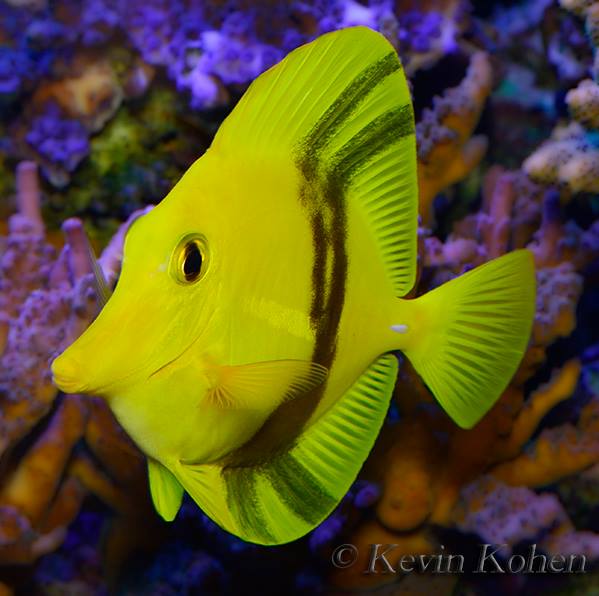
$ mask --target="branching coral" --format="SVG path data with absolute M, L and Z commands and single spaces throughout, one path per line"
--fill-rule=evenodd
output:
M 567 125 L 561 124 L 556 127 L 550 139 L 544 142 L 523 164 L 524 171 L 536 181 L 548 184 L 556 184 L 569 194 L 584 192 L 599 192 L 599 148 L 596 131 L 599 124 L 599 88 L 595 80 L 585 79 L 576 88 L 569 91 L 565 99 L 574 121 Z M 586 18 L 587 32 L 595 51 L 599 38 L 599 2 L 581 2 L 562 0 L 562 6 Z M 595 52 L 595 63 L 599 58 L 599 53 Z
M 424 110 L 422 118 L 417 127 L 419 167 L 418 171 L 420 214 L 425 225 L 430 225 L 433 215 L 432 210 L 433 200 L 439 192 L 462 179 L 477 166 L 487 150 L 487 140 L 483 135 L 472 136 L 479 119 L 485 102 L 491 90 L 492 80 L 492 71 L 489 57 L 483 52 L 473 55 L 466 76 L 459 86 L 446 91 L 443 96 L 434 98 L 433 108 Z
M 101 498 L 117 512 L 130 530 L 113 534 L 110 556 L 118 558 L 139 535 L 131 529 L 143 519 L 154 519 L 148 500 L 144 459 L 124 435 L 102 402 L 76 396 L 59 396 L 51 383 L 49 362 L 56 353 L 76 338 L 95 316 L 97 308 L 88 243 L 79 220 L 68 220 L 64 227 L 67 242 L 59 255 L 46 243 L 39 207 L 36 167 L 29 162 L 19 165 L 19 214 L 12 216 L 0 263 L 0 290 L 4 340 L 0 375 L 1 427 L 0 455 L 3 463 L 0 478 L 0 563 L 27 563 L 56 548 L 64 540 L 67 527 L 78 513 L 85 496 L 91 492 Z M 109 278 L 114 279 L 124 233 L 124 228 L 102 256 Z
M 376 506 L 376 519 L 362 523 L 348 539 L 357 545 L 362 557 L 353 569 L 337 570 L 331 578 L 334 584 L 343 587 L 371 586 L 391 579 L 380 574 L 367 574 L 369 544 L 396 545 L 386 557 L 394 569 L 403 555 L 439 553 L 440 544 L 436 529 L 451 528 L 478 534 L 483 542 L 508 545 L 507 550 L 522 541 L 543 537 L 538 547 L 546 552 L 563 554 L 561 537 L 567 535 L 572 544 L 598 544 L 598 537 L 590 532 L 577 534 L 564 508 L 553 494 L 536 494 L 531 488 L 546 486 L 564 477 L 580 472 L 599 461 L 596 422 L 596 402 L 592 402 L 582 413 L 577 426 L 566 425 L 546 430 L 522 452 L 545 415 L 557 404 L 570 397 L 577 383 L 580 367 L 577 361 L 571 361 L 553 376 L 552 381 L 526 398 L 521 384 L 509 387 L 492 410 L 474 429 L 467 431 L 454 428 L 444 416 L 421 407 L 406 413 L 405 418 L 397 425 L 387 428 L 380 444 L 390 443 L 393 447 L 374 452 L 374 459 L 382 477 L 382 496 Z M 400 383 L 397 390 L 399 399 L 404 403 L 408 387 Z M 596 546 L 583 551 L 592 561 L 599 556 Z M 416 380 L 409 374 L 411 384 Z
M 445 243 L 423 229 L 419 293 L 509 250 L 528 247 L 534 254 L 537 270 L 537 309 L 530 346 L 513 381 L 489 413 L 471 430 L 459 430 L 433 404 L 420 379 L 407 365 L 396 387 L 400 420 L 384 430 L 365 473 L 381 480 L 382 494 L 375 508 L 376 518 L 361 523 L 346 540 L 358 546 L 361 558 L 354 568 L 334 571 L 331 581 L 341 587 L 369 586 L 394 579 L 380 574 L 363 574 L 368 565 L 369 544 L 397 544 L 386 557 L 394 568 L 403 555 L 438 553 L 441 546 L 438 530 L 444 528 L 479 534 L 481 542 L 506 543 L 509 549 L 521 541 L 539 538 L 538 547 L 551 554 L 570 551 L 578 543 L 591 561 L 597 559 L 599 537 L 591 532 L 578 533 L 556 495 L 534 492 L 599 463 L 596 398 L 592 399 L 571 422 L 545 429 L 535 436 L 544 416 L 574 393 L 580 375 L 580 363 L 573 359 L 554 372 L 550 381 L 527 394 L 525 386 L 546 359 L 546 350 L 556 339 L 570 335 L 576 324 L 576 309 L 582 290 L 582 271 L 599 256 L 596 224 L 584 231 L 572 222 L 564 223 L 558 192 L 532 184 L 523 172 L 492 168 L 484 179 L 482 210 L 455 223 Z
M 547 141 L 524 162 L 523 167 L 527 174 L 537 182 L 560 185 L 573 193 L 599 191 L 599 150 L 596 146 L 594 140 L 580 124 L 574 122 L 566 126 L 560 126 L 555 129 L 551 138 Z M 586 120 L 595 116 L 584 114 Z M 579 109 L 577 114 L 582 115 Z
M 528 0 L 511 9 L 498 8 L 488 22 L 472 16 L 463 0 L 352 0 L 250 3 L 245 0 L 209 3 L 192 0 L 125 2 L 103 0 L 0 1 L 0 184 L 11 186 L 5 169 L 22 158 L 36 159 L 51 184 L 43 185 L 48 226 L 74 214 L 96 220 L 94 241 L 111 236 L 119 223 L 143 204 L 161 199 L 187 166 L 206 148 L 225 112 L 253 78 L 292 49 L 322 33 L 346 26 L 365 25 L 381 31 L 398 50 L 408 76 L 436 65 L 449 52 L 460 56 L 438 65 L 450 71 L 468 55 L 470 64 L 459 86 L 441 92 L 417 126 L 421 215 L 418 295 L 482 263 L 519 247 L 533 251 L 537 270 L 537 311 L 530 345 L 519 371 L 489 414 L 471 431 L 457 429 L 436 405 L 415 372 L 404 363 L 389 417 L 361 478 L 331 517 L 303 542 L 267 551 L 241 543 L 214 527 L 190 502 L 185 503 L 160 556 L 148 564 L 143 592 L 174 589 L 235 590 L 257 575 L 252 565 L 234 575 L 250 552 L 261 566 L 310 554 L 330 560 L 330 549 L 343 541 L 357 544 L 360 558 L 351 569 L 335 570 L 330 580 L 337 586 L 356 588 L 399 579 L 397 575 L 365 574 L 371 544 L 397 544 L 387 558 L 395 567 L 400 556 L 434 554 L 451 548 L 446 536 L 458 536 L 458 549 L 472 540 L 507 544 L 503 556 L 531 541 L 546 553 L 585 553 L 590 561 L 599 558 L 596 520 L 599 464 L 597 389 L 578 381 L 584 360 L 561 348 L 585 322 L 581 303 L 593 297 L 599 242 L 599 224 L 588 221 L 596 199 L 591 196 L 582 215 L 566 199 L 578 192 L 597 192 L 599 96 L 593 77 L 599 70 L 596 50 L 594 66 L 580 17 L 594 46 L 599 38 L 599 2 L 560 1 L 572 16 L 548 0 Z M 101 558 L 93 547 L 80 559 L 72 555 L 73 544 L 85 543 L 87 516 L 111 519 L 105 562 L 112 571 L 138 541 L 149 542 L 156 517 L 149 504 L 144 461 L 115 422 L 101 399 L 57 394 L 49 380 L 48 360 L 87 325 L 98 309 L 90 269 L 88 241 L 77 218 L 63 224 L 67 243 L 50 241 L 39 212 L 40 190 L 33 164 L 22 163 L 17 172 L 19 213 L 9 219 L 0 255 L 0 565 L 41 560 L 41 581 L 59 556 L 70 557 L 70 575 L 78 562 Z M 411 574 L 400 579 L 399 590 L 450 591 L 458 578 Z M 118 276 L 126 224 L 113 237 L 98 262 L 111 285 Z M 432 207 L 434 197 L 463 179 L 466 183 L 448 191 L 456 209 L 435 228 Z M 561 104 L 561 91 L 576 84 L 564 98 L 573 122 L 559 124 L 552 136 L 517 170 L 521 158 L 548 136 Z M 417 114 L 424 99 L 439 92 L 438 80 L 426 90 L 428 73 L 413 78 Z M 324 566 L 318 560 L 318 573 L 303 575 L 303 591 L 313 593 Z M 513 104 L 530 122 L 513 126 Z M 53 590 L 92 589 L 74 580 Z M 487 104 L 494 78 L 504 80 L 498 94 Z M 504 166 L 489 166 L 488 155 Z M 478 122 L 486 105 L 490 117 Z M 478 2 L 477 14 L 489 3 Z
M 462 530 L 477 532 L 482 539 L 494 544 L 508 544 L 507 550 L 520 542 L 539 540 L 540 549 L 551 554 L 584 556 L 591 561 L 599 560 L 599 535 L 586 531 L 577 531 L 557 496 L 551 493 L 538 494 L 525 487 L 543 487 L 596 465 L 599 458 L 599 444 L 597 429 L 598 400 L 596 395 L 583 409 L 576 425 L 567 424 L 544 430 L 523 453 L 490 469 L 490 475 L 479 478 L 464 489 L 454 513 L 456 526 Z M 522 422 L 513 426 L 514 448 L 523 445 L 535 429 L 542 416 L 557 402 L 567 398 L 572 393 L 579 368 L 578 363 L 570 362 L 550 383 L 532 396 L 519 418 Z M 519 519 L 519 523 L 513 523 L 513 519 Z

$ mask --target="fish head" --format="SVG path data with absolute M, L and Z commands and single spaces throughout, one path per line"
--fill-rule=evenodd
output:
M 126 236 L 121 273 L 115 290 L 98 316 L 81 336 L 53 361 L 52 370 L 55 386 L 68 393 L 90 393 L 108 397 L 141 383 L 147 383 L 154 373 L 173 363 L 194 344 L 199 343 L 217 311 L 219 289 L 218 270 L 213 258 L 215 246 L 212 242 L 219 233 L 214 225 L 210 228 L 197 224 L 203 217 L 198 202 L 189 199 L 189 184 L 181 186 L 181 181 L 158 206 L 134 222 Z

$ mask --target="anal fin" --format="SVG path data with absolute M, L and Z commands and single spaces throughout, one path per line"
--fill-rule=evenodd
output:
M 179 480 L 201 508 L 222 527 L 247 541 L 263 544 L 279 544 L 289 542 L 303 536 L 327 517 L 345 494 L 354 480 L 373 445 L 384 419 L 396 377 L 398 360 L 392 355 L 383 355 L 374 362 L 339 400 L 319 419 L 302 433 L 290 449 L 256 466 L 222 468 L 215 465 L 181 464 L 176 473 Z

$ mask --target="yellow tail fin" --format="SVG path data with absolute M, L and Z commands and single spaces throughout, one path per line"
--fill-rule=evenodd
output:
M 504 390 L 518 367 L 528 343 L 535 310 L 535 281 L 533 256 L 528 250 L 518 250 L 491 261 L 437 288 L 418 299 L 402 303 L 408 321 L 399 321 L 394 330 L 405 334 L 405 343 L 402 349 L 442 406 L 457 424 L 464 428 L 471 428 L 489 410 Z

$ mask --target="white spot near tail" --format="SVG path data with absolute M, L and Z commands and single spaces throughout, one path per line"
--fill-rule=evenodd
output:
M 391 326 L 391 330 L 392 330 L 398 333 L 403 334 L 407 333 L 409 329 L 407 325 L 403 324 L 398 324 L 400 325 L 395 325 Z

